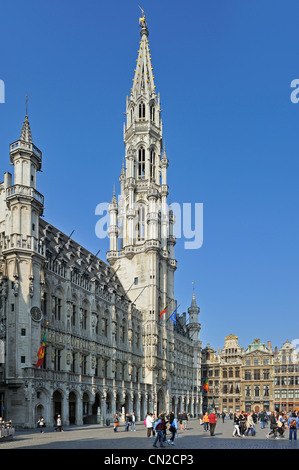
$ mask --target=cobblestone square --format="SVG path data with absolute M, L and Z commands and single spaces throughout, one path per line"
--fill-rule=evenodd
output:
M 101 427 L 97 425 L 71 426 L 64 427 L 64 432 L 55 432 L 53 427 L 46 428 L 44 434 L 37 430 L 16 430 L 14 439 L 10 441 L 0 441 L 0 449 L 33 449 L 37 450 L 66 449 L 72 450 L 89 449 L 107 450 L 107 456 L 111 455 L 111 451 L 119 449 L 125 451 L 126 456 L 131 451 L 134 456 L 134 450 L 143 451 L 147 455 L 151 453 L 175 452 L 182 453 L 186 450 L 209 449 L 215 450 L 219 449 L 228 450 L 248 449 L 257 450 L 265 449 L 294 450 L 299 450 L 298 441 L 289 441 L 288 430 L 285 431 L 285 437 L 277 440 L 273 438 L 267 439 L 266 435 L 269 430 L 269 426 L 262 430 L 258 423 L 256 436 L 240 437 L 232 437 L 233 427 L 233 422 L 229 420 L 218 421 L 214 437 L 210 436 L 209 431 L 205 432 L 199 421 L 194 419 L 189 421 L 189 425 L 186 431 L 179 430 L 174 447 L 165 442 L 165 448 L 153 448 L 154 437 L 146 438 L 146 429 L 143 423 L 137 423 L 135 432 L 131 431 L 126 432 L 123 423 L 119 428 L 119 432 L 114 432 L 112 425 L 108 427 Z M 105 451 L 100 454 L 106 456 Z

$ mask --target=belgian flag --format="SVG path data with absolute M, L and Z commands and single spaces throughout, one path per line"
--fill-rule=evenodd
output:
M 206 379 L 204 383 L 203 388 L 208 392 L 209 392 L 209 388 L 208 379 Z

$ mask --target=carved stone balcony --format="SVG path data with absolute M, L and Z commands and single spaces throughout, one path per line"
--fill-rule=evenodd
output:
M 6 199 L 7 203 L 9 203 L 13 197 L 21 198 L 22 197 L 29 198 L 37 202 L 41 205 L 43 206 L 44 204 L 44 196 L 35 189 L 31 187 L 18 184 L 7 188 L 6 193 Z

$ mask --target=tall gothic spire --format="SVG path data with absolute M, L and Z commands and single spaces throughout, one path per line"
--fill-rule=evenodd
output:
M 151 57 L 149 44 L 148 37 L 149 33 L 143 10 L 143 17 L 139 19 L 139 24 L 141 25 L 141 29 L 140 33 L 141 37 L 140 46 L 138 52 L 138 57 L 136 60 L 136 69 L 134 70 L 135 74 L 133 80 L 133 86 L 131 89 L 131 97 L 136 98 L 141 94 L 145 95 L 148 97 L 155 97 L 155 89 L 156 87 L 154 83 L 153 68 L 151 61 Z

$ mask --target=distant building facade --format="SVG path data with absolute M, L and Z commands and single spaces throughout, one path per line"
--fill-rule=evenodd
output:
M 279 350 L 275 350 L 273 369 L 274 387 L 274 401 L 275 409 L 284 409 L 290 412 L 294 410 L 299 410 L 299 359 L 294 345 L 287 340 Z
M 208 377 L 209 385 L 209 392 L 203 391 L 203 411 L 213 409 L 233 413 L 237 411 L 272 411 L 276 410 L 290 412 L 295 409 L 299 410 L 299 356 L 295 347 L 287 340 L 280 349 L 273 349 L 270 341 L 267 345 L 256 339 L 245 349 L 240 347 L 237 336 L 231 334 L 225 338 L 224 348 L 217 353 L 209 344 L 202 351 L 202 385 Z

